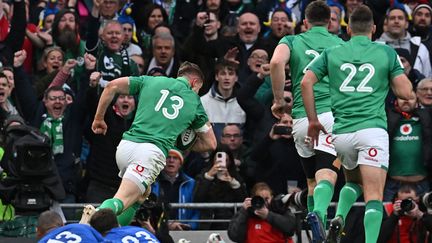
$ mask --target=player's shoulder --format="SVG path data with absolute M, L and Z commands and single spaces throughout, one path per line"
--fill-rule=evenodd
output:
M 295 38 L 295 35 L 285 35 L 285 36 L 281 38 L 278 44 L 278 45 L 283 44 L 290 46 Z
M 114 242 L 118 242 L 119 241 L 124 242 L 125 237 L 127 237 L 134 242 L 143 242 L 147 243 L 152 242 L 157 243 L 159 242 L 155 236 L 144 228 L 135 226 L 124 226 L 120 227 L 117 227 L 110 230 L 105 237 L 106 240 Z
M 43 237 L 39 242 L 50 242 L 50 240 L 55 239 L 59 242 L 70 242 L 67 240 L 76 240 L 73 242 L 102 242 L 103 240 L 102 236 L 95 229 L 88 225 L 84 224 L 68 224 L 53 230 Z

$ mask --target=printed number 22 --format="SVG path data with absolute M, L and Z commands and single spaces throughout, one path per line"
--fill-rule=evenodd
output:
M 361 72 L 366 70 L 370 71 L 368 73 L 356 88 L 352 86 L 348 86 L 348 85 L 354 77 L 356 75 L 357 71 L 356 67 L 353 64 L 349 63 L 343 63 L 345 64 L 341 65 L 340 70 L 344 71 L 347 69 L 351 70 L 350 71 L 348 75 L 342 83 L 339 89 L 342 92 L 355 92 L 353 91 L 362 92 L 367 92 L 369 93 L 373 91 L 373 88 L 371 87 L 366 86 L 367 84 L 373 76 L 375 72 L 375 70 L 374 66 L 368 63 L 361 65 L 358 70 Z
M 170 105 L 173 110 L 172 114 L 168 112 L 168 108 L 164 107 L 163 108 L 162 107 L 170 92 L 167 90 L 162 90 L 160 91 L 162 95 L 155 107 L 155 111 L 159 111 L 162 108 L 162 112 L 162 113 L 166 118 L 171 119 L 171 120 L 176 118 L 179 114 L 179 110 L 183 107 L 184 103 L 183 99 L 180 97 L 175 95 L 171 97 L 170 98 L 171 101 L 176 102 Z

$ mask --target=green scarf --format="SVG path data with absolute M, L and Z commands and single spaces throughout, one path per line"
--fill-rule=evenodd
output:
M 52 151 L 54 155 L 63 153 L 64 149 L 63 142 L 63 128 L 62 124 L 63 116 L 57 119 L 53 119 L 52 117 L 48 115 L 46 119 L 43 122 L 40 128 L 41 132 L 46 135 L 50 138 L 52 147 Z

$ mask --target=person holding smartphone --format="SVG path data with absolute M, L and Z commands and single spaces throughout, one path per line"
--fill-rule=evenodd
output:
M 226 145 L 221 145 L 210 156 L 210 165 L 202 171 L 202 173 L 197 176 L 194 197 L 194 202 L 242 202 L 246 196 L 246 188 L 241 177 L 238 172 L 235 164 L 233 154 Z M 233 210 L 228 210 L 224 208 L 219 209 L 201 210 L 201 219 L 230 219 L 234 214 Z M 199 229 L 217 229 L 224 230 L 228 227 L 228 223 L 201 223 Z

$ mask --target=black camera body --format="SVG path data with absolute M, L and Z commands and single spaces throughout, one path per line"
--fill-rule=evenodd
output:
M 290 135 L 292 132 L 292 127 L 277 125 L 275 125 L 273 129 L 274 134 L 279 135 Z
M 415 203 L 412 198 L 402 199 L 400 206 L 401 208 L 401 213 L 405 213 L 410 211 L 415 208 Z

